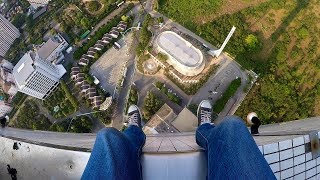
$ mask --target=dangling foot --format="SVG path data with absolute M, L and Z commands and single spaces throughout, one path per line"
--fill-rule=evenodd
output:
M 129 118 L 128 119 L 128 123 L 129 127 L 130 125 L 134 125 L 140 127 L 141 129 L 141 116 L 142 118 L 139 108 L 135 105 L 131 105 L 128 110 L 128 114 Z
M 211 104 L 209 100 L 204 100 L 199 104 L 197 112 L 198 122 L 198 126 L 199 126 L 206 123 L 211 123 L 212 108 Z

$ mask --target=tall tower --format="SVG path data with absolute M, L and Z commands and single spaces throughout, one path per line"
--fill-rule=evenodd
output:
M 236 29 L 236 28 L 237 27 L 233 26 L 227 37 L 221 47 L 217 50 L 213 50 L 209 51 L 209 54 L 216 57 L 219 57 L 226 45 L 232 36 Z
M 13 75 L 15 79 L 17 87 L 19 91 L 39 99 L 44 99 L 58 86 L 60 78 L 66 73 L 65 68 L 61 65 L 54 65 L 47 61 L 43 60 L 39 58 L 38 54 L 30 51 L 24 55 L 16 65 L 13 70 Z
M 16 38 L 17 38 L 21 35 L 20 34 L 19 30 L 4 17 L 0 14 L 0 56 L 4 56 L 9 49 L 12 44 Z

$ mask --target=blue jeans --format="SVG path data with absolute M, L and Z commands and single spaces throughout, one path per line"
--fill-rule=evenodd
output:
M 208 170 L 207 179 L 211 180 L 214 179 L 241 179 L 246 180 L 276 179 L 271 169 L 258 148 L 248 129 L 243 122 L 243 120 L 235 116 L 227 116 L 220 124 L 216 126 L 209 124 L 204 124 L 199 127 L 196 132 L 196 140 L 199 146 L 204 147 L 208 162 Z
M 81 179 L 85 180 L 90 179 L 120 180 L 131 180 L 142 179 L 142 174 L 140 161 L 140 157 L 145 141 L 146 137 L 141 128 L 131 125 L 122 133 L 114 128 L 106 128 L 98 132 L 94 146 L 91 155 Z
M 222 123 L 215 127 L 209 124 L 204 124 L 199 127 L 196 133 L 196 140 L 199 145 L 204 148 L 208 161 L 208 172 L 207 179 L 259 179 L 276 179 L 268 164 L 259 150 L 251 135 L 241 119 L 233 116 L 226 118 Z M 141 171 L 140 158 L 141 150 L 145 142 L 145 136 L 142 130 L 135 126 L 131 126 L 122 133 L 113 128 L 104 129 L 99 132 L 88 163 L 81 179 L 109 179 L 121 180 L 123 179 L 138 180 L 142 179 Z

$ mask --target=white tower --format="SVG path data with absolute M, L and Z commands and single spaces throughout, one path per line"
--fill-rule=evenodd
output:
M 236 29 L 236 28 L 237 27 L 233 26 L 227 37 L 224 42 L 220 48 L 221 49 L 216 50 L 212 50 L 208 52 L 210 55 L 217 57 L 219 57 L 226 45 L 232 36 Z

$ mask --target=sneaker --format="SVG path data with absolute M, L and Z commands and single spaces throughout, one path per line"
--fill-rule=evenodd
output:
M 205 123 L 211 123 L 212 108 L 211 104 L 209 100 L 204 100 L 199 104 L 197 112 L 198 122 L 198 126 L 199 126 Z
M 141 129 L 141 116 L 142 118 L 139 108 L 135 105 L 131 105 L 128 110 L 128 114 L 129 118 L 128 119 L 128 123 L 129 127 L 130 125 L 134 125 L 140 127 Z

